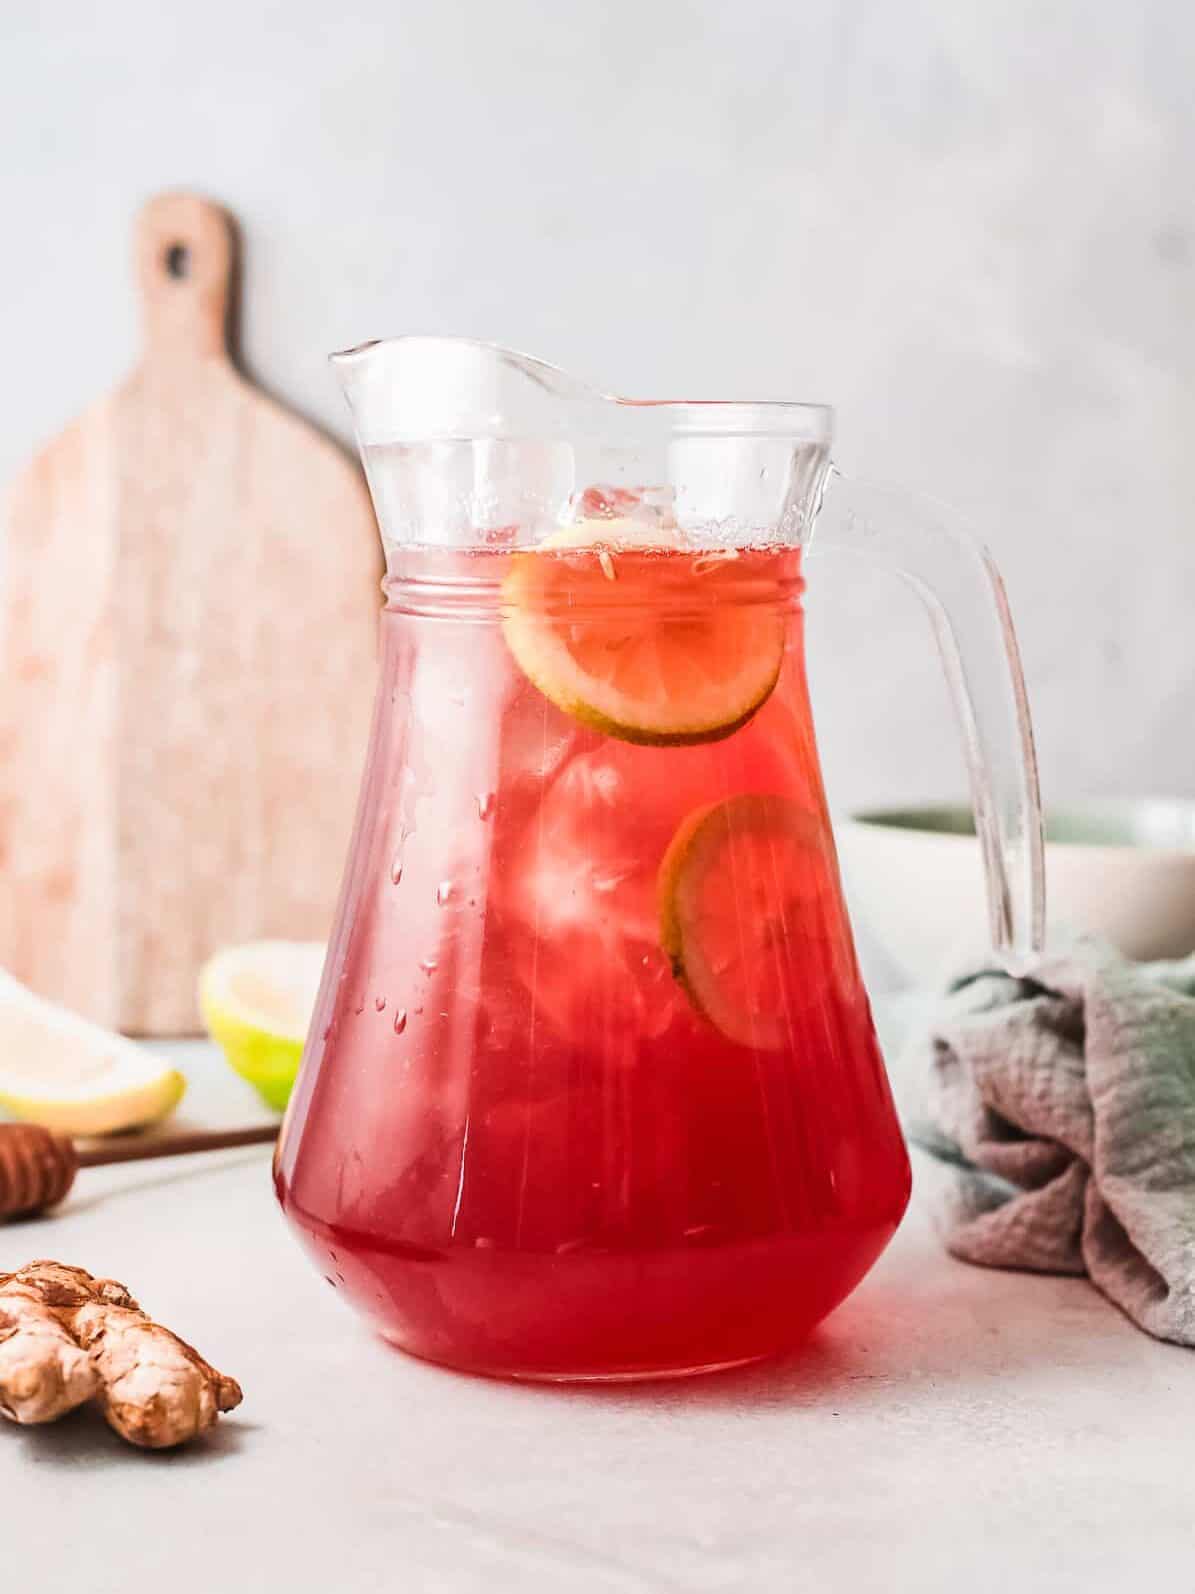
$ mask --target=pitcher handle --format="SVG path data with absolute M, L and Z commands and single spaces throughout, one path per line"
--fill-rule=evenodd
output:
M 825 547 L 864 555 L 901 574 L 919 593 L 929 609 L 963 737 L 969 770 L 976 827 L 984 860 L 993 951 L 1015 973 L 1043 946 L 1045 897 L 1042 821 L 1035 747 L 1019 652 L 1003 581 L 986 546 L 946 524 L 946 511 L 923 497 L 845 478 L 832 466 L 814 523 L 810 553 Z

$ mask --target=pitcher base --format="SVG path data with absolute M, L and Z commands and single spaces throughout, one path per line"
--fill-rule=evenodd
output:
M 380 1335 L 384 1343 L 412 1359 L 462 1374 L 510 1382 L 552 1385 L 614 1385 L 683 1380 L 711 1375 L 761 1363 L 783 1354 L 782 1350 L 766 1351 L 729 1359 L 689 1365 L 654 1365 L 617 1369 L 602 1369 L 587 1371 L 519 1369 L 497 1366 L 476 1365 L 431 1357 L 412 1350 L 396 1338 Z

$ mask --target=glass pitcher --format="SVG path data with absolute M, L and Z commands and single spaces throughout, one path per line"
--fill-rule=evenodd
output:
M 987 554 L 899 499 L 830 478 L 831 411 L 808 403 L 636 402 L 602 395 L 533 358 L 466 340 L 399 337 L 337 355 L 387 552 L 382 663 L 362 796 L 311 1033 L 274 1167 L 279 1201 L 320 1270 L 393 1343 L 421 1357 L 484 1373 L 534 1378 L 613 1379 L 691 1373 L 745 1362 L 790 1348 L 858 1284 L 893 1234 L 909 1199 L 910 1172 L 846 918 L 806 689 L 801 602 L 807 553 L 825 543 L 876 556 L 906 574 L 928 598 L 965 733 L 997 952 L 1011 962 L 1040 944 L 1043 886 L 1036 772 L 1022 677 L 1003 588 Z

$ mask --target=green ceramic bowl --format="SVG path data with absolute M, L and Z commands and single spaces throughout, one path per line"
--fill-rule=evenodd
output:
M 1102 800 L 1051 807 L 1046 814 L 1047 927 L 1051 941 L 1078 932 L 1099 934 L 1132 958 L 1179 957 L 1195 950 L 1195 801 L 1150 799 Z M 928 984 L 988 948 L 987 919 L 981 859 L 969 805 L 945 804 L 857 812 L 836 821 L 839 850 L 852 907 L 907 978 Z

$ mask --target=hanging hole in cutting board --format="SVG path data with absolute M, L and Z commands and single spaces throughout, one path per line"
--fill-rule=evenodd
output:
M 167 273 L 174 279 L 185 279 L 190 273 L 190 252 L 188 247 L 184 244 L 176 242 L 170 245 L 165 252 L 164 261 Z

